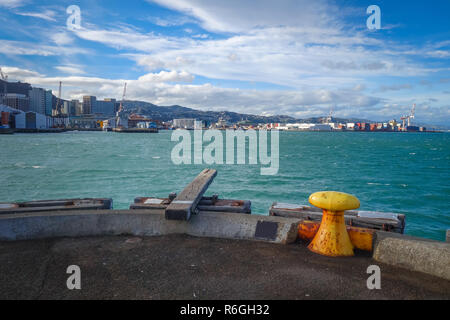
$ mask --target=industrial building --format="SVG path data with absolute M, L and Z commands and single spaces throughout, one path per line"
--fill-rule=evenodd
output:
M 29 111 L 30 112 L 25 112 L 18 114 L 15 115 L 15 128 L 18 129 L 47 129 L 48 127 L 48 121 L 46 116 L 35 112 Z
M 174 128 L 189 129 L 191 130 L 195 128 L 196 119 L 174 119 L 173 122 L 173 126 Z
M 5 105 L 0 104 L 1 124 L 0 126 L 6 128 L 15 128 L 15 123 L 14 116 L 18 114 L 23 113 L 22 111 L 15 109 Z

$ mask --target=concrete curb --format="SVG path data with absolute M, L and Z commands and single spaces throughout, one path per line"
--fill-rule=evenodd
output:
M 44 212 L 29 214 L 17 214 L 0 216 L 0 240 L 7 241 L 41 239 L 45 238 L 120 235 L 151 236 L 174 234 L 186 234 L 194 236 L 266 241 L 275 243 L 286 244 L 296 241 L 297 235 L 297 226 L 300 220 L 275 217 L 231 213 L 203 212 L 193 216 L 189 222 L 181 221 L 166 220 L 163 210 L 97 210 L 93 211 L 76 211 Z
M 377 232 L 374 247 L 373 258 L 377 261 L 391 265 L 425 273 L 445 279 L 450 280 L 450 243 L 436 241 L 382 232 Z

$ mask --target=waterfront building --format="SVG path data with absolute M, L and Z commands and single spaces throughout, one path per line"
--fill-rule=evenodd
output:
M 41 88 L 32 87 L 28 94 L 29 98 L 29 110 L 38 113 L 45 115 L 46 111 L 46 90 Z
M 202 120 L 198 121 L 196 120 L 194 123 L 194 129 L 197 130 L 201 130 L 206 127 L 206 122 Z
M 20 129 L 47 129 L 48 127 L 47 117 L 45 115 L 38 113 L 30 111 L 29 112 L 25 112 L 21 113 L 15 115 L 15 128 Z
M 45 115 L 50 116 L 52 115 L 53 101 L 53 97 L 52 90 L 46 90 L 45 93 Z
M 99 100 L 98 99 L 94 105 L 93 104 L 92 112 L 93 114 L 110 115 L 114 115 L 116 111 L 116 105 L 117 103 L 115 99 L 110 98 L 108 99 L 104 99 L 103 101 Z
M 195 125 L 196 119 L 174 119 L 173 122 L 173 126 L 174 128 L 189 129 L 194 129 L 195 127 Z
M 71 100 L 69 103 L 69 111 L 68 115 L 71 116 L 80 116 L 82 113 L 82 104 L 77 100 Z
M 31 89 L 31 85 L 27 83 L 17 82 L 11 82 L 5 81 L 0 79 L 0 90 L 3 92 L 6 83 L 6 92 L 9 93 L 13 94 L 13 93 L 27 96 L 28 97 L 29 92 Z
M 332 130 L 332 126 L 329 124 L 315 124 L 309 128 L 309 130 L 316 131 L 330 131 Z
M 1 122 L 0 126 L 15 128 L 15 115 L 22 113 L 23 113 L 23 111 L 1 104 L 0 105 Z
M 99 116 L 92 114 L 86 115 L 82 114 L 81 116 L 75 116 L 68 118 L 68 126 L 72 128 L 78 128 L 87 129 L 100 128 L 100 123 L 105 121 L 107 118 L 103 116 Z
M 97 101 L 95 96 L 85 96 L 84 95 L 83 100 L 82 114 L 86 115 L 88 114 L 92 114 L 93 112 L 96 108 Z
M 222 118 L 220 117 L 217 123 L 216 122 L 216 127 L 219 128 L 226 128 L 228 126 L 228 122 Z
M 70 102 L 66 100 L 62 100 L 61 103 L 61 108 L 62 114 L 67 115 L 71 114 L 70 113 Z
M 131 114 L 128 119 L 128 128 L 152 128 L 153 126 L 149 125 L 153 123 L 156 128 L 159 124 L 160 126 L 160 121 L 155 120 L 147 118 L 144 116 L 135 114 Z
M 4 96 L 3 99 L 3 104 L 12 108 L 20 110 L 26 112 L 30 111 L 30 103 L 28 95 L 12 93 L 8 93 L 5 98 Z

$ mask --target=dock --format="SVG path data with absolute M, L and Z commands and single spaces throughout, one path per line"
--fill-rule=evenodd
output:
M 291 300 L 354 299 L 410 300 L 423 299 L 450 299 L 450 285 L 448 281 L 424 274 L 377 263 L 382 268 L 382 290 L 367 290 L 367 266 L 374 263 L 370 257 L 360 256 L 350 259 L 334 259 L 312 254 L 303 243 L 286 246 L 262 242 L 196 237 L 185 235 L 166 235 L 152 237 L 136 236 L 109 236 L 66 238 L 13 242 L 0 242 L 0 299 L 93 299 L 110 300 L 114 299 L 189 300 L 248 300 L 287 299 Z M 66 268 L 75 263 L 80 267 L 82 274 L 82 290 L 67 290 L 65 284 L 67 279 Z
M 402 235 L 405 218 L 391 213 L 383 215 L 354 211 L 347 213 L 347 227 L 359 236 L 354 241 L 364 240 L 364 246 L 357 246 L 353 257 L 330 257 L 316 254 L 307 248 L 318 222 L 317 210 L 303 206 L 275 203 L 270 209 L 270 215 L 251 214 L 251 203 L 247 200 L 221 199 L 219 195 L 205 196 L 205 192 L 218 172 L 206 168 L 178 194 L 174 192 L 163 198 L 144 195 L 135 198 L 128 210 L 114 210 L 112 199 L 74 199 L 35 201 L 23 203 L 0 203 L 0 299 L 226 299 L 450 299 L 450 243 Z M 67 265 L 77 264 L 83 271 L 83 290 L 68 291 L 65 282 Z M 381 267 L 382 290 L 367 289 L 367 268 L 373 265 Z M 358 222 L 370 228 L 357 227 Z
M 113 132 L 124 133 L 157 133 L 160 131 L 156 128 L 113 128 L 112 130 Z

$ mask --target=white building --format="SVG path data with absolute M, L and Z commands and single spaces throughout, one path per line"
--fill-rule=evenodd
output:
M 174 128 L 189 129 L 194 129 L 195 127 L 195 125 L 196 119 L 174 119 L 173 122 L 173 126 Z
M 315 124 L 314 126 L 310 127 L 309 131 L 310 130 L 315 131 L 332 131 L 332 128 L 330 124 Z

